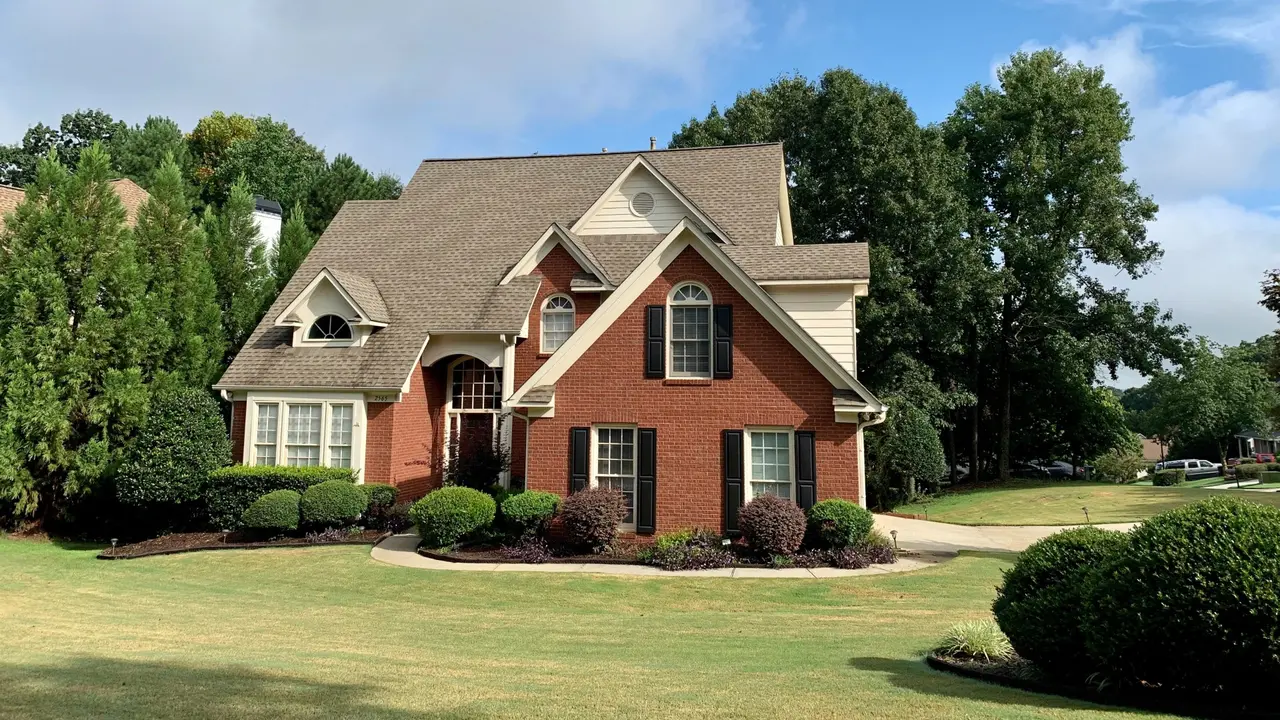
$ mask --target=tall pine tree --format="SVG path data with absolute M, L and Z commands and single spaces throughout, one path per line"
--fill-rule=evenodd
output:
M 274 296 L 275 286 L 264 247 L 259 237 L 259 228 L 253 218 L 255 201 L 242 177 L 232 185 L 228 199 L 219 214 L 207 208 L 203 224 L 209 240 L 209 259 L 217 289 L 217 299 L 221 312 L 223 329 L 227 343 L 224 358 L 227 363 L 245 342 Z
M 109 184 L 112 175 L 110 158 L 99 142 L 80 153 L 78 170 L 72 175 L 52 154 L 40 162 L 36 176 L 0 241 L 8 251 L 0 262 L 0 421 L 0 495 L 12 502 L 19 517 L 37 516 L 46 521 L 62 506 L 93 491 L 119 460 L 126 442 L 144 419 L 149 399 L 141 368 L 154 342 L 154 324 L 149 317 L 132 234 L 125 226 L 125 210 Z
M 220 308 L 217 301 L 217 288 L 206 254 L 205 233 L 192 216 L 182 170 L 171 155 L 166 155 L 152 177 L 151 196 L 139 211 L 135 235 L 146 286 L 146 301 L 155 320 L 155 343 L 148 364 L 142 368 L 147 381 L 166 373 L 187 385 L 202 387 L 213 381 L 219 373 L 225 349 Z
M 277 293 L 284 288 L 315 243 L 315 238 L 308 229 L 301 203 L 296 203 L 282 229 L 272 267 Z

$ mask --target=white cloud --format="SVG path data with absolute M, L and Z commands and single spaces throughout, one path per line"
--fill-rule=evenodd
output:
M 782 34 L 783 38 L 791 40 L 798 39 L 805 27 L 808 17 L 808 13 L 807 6 L 801 4 L 796 6 L 789 12 L 783 25 Z
M 512 139 L 534 122 L 579 121 L 601 112 L 678 100 L 699 89 L 715 52 L 741 44 L 753 32 L 745 0 L 651 0 L 641 3 L 602 3 L 549 0 L 540 3 L 290 2 L 227 0 L 214 11 L 205 6 L 156 0 L 122 3 L 27 2 L 0 5 L 0 23 L 6 39 L 0 46 L 0 141 L 12 142 L 31 122 L 52 120 L 75 107 L 100 107 L 119 117 L 138 122 L 148 114 L 169 114 L 186 127 L 213 109 L 276 115 L 298 126 L 317 144 L 366 154 L 374 167 L 392 163 L 402 170 L 428 152 L 450 152 L 448 139 L 467 134 Z M 59 52 L 49 53 L 44 43 L 55 27 Z

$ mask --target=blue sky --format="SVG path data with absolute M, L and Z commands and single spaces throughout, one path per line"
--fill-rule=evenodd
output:
M 1273 331 L 1277 319 L 1256 305 L 1261 272 L 1280 265 L 1280 2 L 1241 0 L 1018 0 L 887 2 L 704 0 L 473 2 L 464 3 L 225 0 L 216 13 L 196 4 L 141 0 L 91 4 L 69 0 L 0 0 L 0 78 L 0 141 L 13 142 L 35 121 L 55 122 L 63 111 L 96 106 L 134 123 L 153 113 L 171 116 L 187 129 L 212 109 L 271 115 L 287 121 L 330 154 L 346 151 L 370 168 L 408 176 L 422 157 L 641 149 L 654 134 L 662 145 L 684 120 L 793 70 L 814 78 L 829 67 L 843 66 L 903 91 L 923 123 L 943 119 L 968 84 L 993 82 L 995 66 L 1019 49 L 1053 46 L 1090 65 L 1100 64 L 1132 105 L 1136 138 L 1125 150 L 1131 174 L 1162 206 L 1149 231 L 1167 250 L 1160 268 L 1141 280 L 1104 276 L 1142 299 L 1157 299 L 1196 333 L 1227 344 Z M 52 54 L 41 44 L 51 26 L 58 28 L 59 50 Z

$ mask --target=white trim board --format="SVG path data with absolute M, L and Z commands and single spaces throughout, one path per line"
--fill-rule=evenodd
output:
M 704 213 L 642 155 L 638 155 L 570 228 L 570 232 L 577 233 L 583 229 L 612 196 L 617 192 L 622 185 L 638 168 L 642 168 L 649 173 L 687 209 L 693 218 L 712 231 L 725 242 L 733 244 L 730 236 Z
M 296 327 L 297 323 L 289 322 L 285 319 L 297 310 L 300 305 L 308 298 L 322 280 L 328 280 L 344 299 L 360 316 L 360 321 L 355 325 L 366 325 L 374 327 L 386 327 L 387 323 L 374 321 L 370 319 L 369 313 L 355 300 L 328 268 L 324 267 L 277 317 L 273 324 L 277 326 Z
M 499 285 L 508 285 L 514 278 L 530 274 L 557 245 L 563 246 L 573 259 L 585 270 L 592 273 L 599 279 L 606 290 L 613 289 L 602 267 L 597 264 L 586 249 L 581 246 L 558 222 L 553 222 L 543 234 L 528 250 L 499 283 Z
M 756 283 L 725 255 L 718 245 L 687 218 L 681 221 L 650 253 L 553 356 L 536 371 L 512 396 L 517 399 L 532 388 L 555 383 L 639 297 L 686 248 L 692 247 L 759 312 L 837 389 L 851 390 L 865 401 L 870 411 L 878 411 L 885 406 L 823 348 Z

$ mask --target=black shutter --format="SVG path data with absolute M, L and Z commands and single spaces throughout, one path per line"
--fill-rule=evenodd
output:
M 583 427 L 570 428 L 570 463 L 569 492 L 574 493 L 585 489 L 589 483 L 590 429 Z
M 665 350 L 665 306 L 659 305 L 655 305 L 646 307 L 645 350 L 645 378 L 663 378 L 665 374 L 664 366 Z
M 733 353 L 733 305 L 715 305 L 713 313 L 714 318 L 713 327 L 713 379 L 731 379 L 733 375 L 732 361 Z
M 636 532 L 640 535 L 652 535 L 656 529 L 656 428 L 639 428 L 638 433 L 638 463 L 636 505 Z
M 724 533 L 731 536 L 739 534 L 738 514 L 743 503 L 744 493 L 743 450 L 743 430 L 723 430 L 722 435 L 722 465 L 724 485 Z
M 816 503 L 816 457 L 815 436 L 812 431 L 798 431 L 794 432 L 796 447 L 796 476 L 797 502 L 802 509 L 807 510 Z

